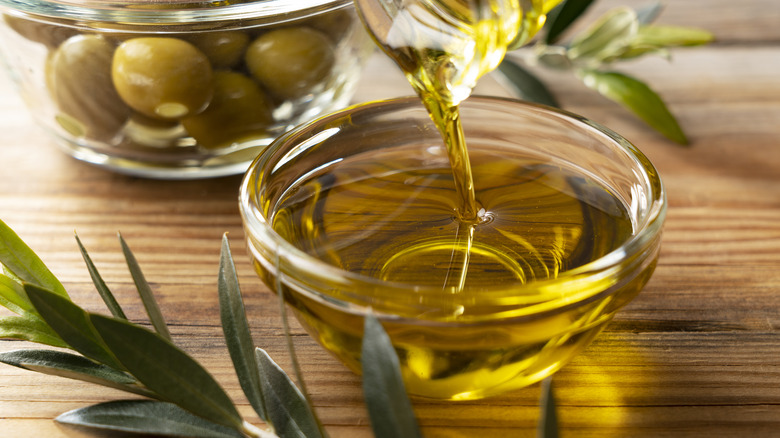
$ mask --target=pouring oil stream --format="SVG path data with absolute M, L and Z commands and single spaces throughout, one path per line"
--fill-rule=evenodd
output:
M 424 105 L 441 134 L 447 150 L 457 196 L 455 219 L 459 222 L 452 252 L 452 257 L 444 286 L 445 290 L 463 290 L 468 269 L 475 228 L 484 218 L 479 215 L 483 211 L 477 199 L 467 147 L 461 123 L 458 105 L 470 95 L 479 78 L 497 67 L 510 47 L 518 46 L 534 35 L 544 23 L 545 13 L 560 0 L 355 0 L 360 15 L 375 41 L 399 66 Z

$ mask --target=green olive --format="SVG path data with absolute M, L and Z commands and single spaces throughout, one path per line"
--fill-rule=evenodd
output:
M 247 33 L 238 31 L 222 31 L 218 32 L 210 32 L 193 34 L 187 38 L 206 55 L 215 69 L 222 68 L 231 68 L 241 62 L 250 38 Z
M 305 25 L 320 31 L 329 37 L 331 41 L 337 44 L 353 28 L 353 23 L 356 19 L 350 10 L 342 9 L 338 10 L 316 15 L 305 20 Z
M 282 99 L 293 99 L 315 91 L 317 86 L 325 82 L 328 78 L 335 62 L 334 48 L 327 36 L 317 30 L 302 26 L 277 29 L 263 34 L 254 40 L 247 49 L 245 61 L 252 75 L 259 81 L 273 94 Z
M 66 40 L 47 58 L 46 73 L 46 84 L 59 111 L 56 119 L 71 135 L 105 141 L 116 135 L 129 116 L 130 110 L 115 91 L 111 78 L 111 66 L 114 47 L 110 42 L 98 35 L 77 35 Z
M 273 122 L 271 101 L 255 81 L 241 73 L 230 71 L 219 71 L 214 73 L 214 96 L 208 108 L 201 113 L 181 120 L 182 124 L 188 133 L 201 145 L 208 148 L 226 147 L 235 142 L 257 135 L 265 135 Z
M 40 43 L 51 49 L 58 47 L 63 42 L 72 36 L 78 34 L 77 30 L 72 28 L 45 23 L 14 16 L 3 14 L 3 19 L 7 25 L 17 33 L 28 40 Z
M 166 119 L 177 119 L 199 113 L 205 109 L 213 95 L 212 82 L 212 69 L 206 56 L 193 45 L 181 39 L 162 37 L 143 37 L 126 40 L 115 50 L 112 67 L 112 76 L 115 87 L 122 99 L 135 110 L 150 117 Z

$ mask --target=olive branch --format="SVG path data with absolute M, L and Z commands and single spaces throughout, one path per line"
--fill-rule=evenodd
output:
M 221 322 L 228 350 L 241 387 L 251 406 L 265 424 L 258 426 L 245 421 L 228 395 L 208 371 L 173 341 L 159 307 L 135 257 L 120 234 L 119 241 L 128 267 L 152 327 L 148 329 L 129 320 L 102 278 L 77 235 L 76 240 L 94 285 L 111 315 L 88 312 L 73 302 L 62 284 L 13 230 L 0 219 L 0 304 L 16 316 L 0 316 L 0 338 L 28 341 L 60 349 L 24 349 L 0 353 L 0 362 L 35 372 L 79 380 L 124 391 L 145 398 L 105 402 L 64 413 L 56 418 L 59 423 L 99 430 L 176 437 L 211 438 L 319 438 L 328 436 L 307 396 L 266 352 L 254 345 L 227 236 L 223 235 L 218 278 L 218 290 Z M 365 319 L 362 352 L 362 374 L 364 397 L 374 433 L 377 438 L 414 438 L 422 435 L 401 377 L 397 356 L 388 336 L 376 316 L 368 315 Z M 543 384 L 541 417 L 538 428 L 540 437 L 557 437 L 557 425 L 554 400 L 549 380 Z M 294 349 L 290 340 L 290 354 L 295 364 Z M 285 325 L 285 333 L 289 340 L 289 328 Z
M 549 13 L 540 38 L 536 43 L 513 56 L 511 52 L 498 67 L 499 77 L 523 99 L 556 107 L 560 106 L 557 100 L 541 79 L 525 68 L 522 64 L 572 72 L 587 87 L 628 109 L 648 125 L 669 139 L 680 144 L 688 144 L 688 138 L 660 95 L 643 81 L 614 69 L 616 63 L 648 55 L 655 55 L 671 59 L 670 48 L 703 45 L 713 41 L 713 35 L 705 30 L 695 28 L 652 24 L 662 12 L 662 4 L 658 1 L 636 10 L 628 7 L 620 7 L 610 10 L 569 41 L 562 44 L 562 38 L 573 23 L 578 21 L 595 0 L 566 0 Z

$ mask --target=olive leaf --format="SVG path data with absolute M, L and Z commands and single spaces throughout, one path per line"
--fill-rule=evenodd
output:
M 608 12 L 599 19 L 584 32 L 578 35 L 572 42 L 567 52 L 569 58 L 576 64 L 587 66 L 597 66 L 605 59 L 613 57 L 622 52 L 628 47 L 638 31 L 639 25 L 636 13 L 633 9 L 626 7 L 619 7 Z
M 557 100 L 544 84 L 538 78 L 515 62 L 506 57 L 499 66 L 498 69 L 508 81 L 508 83 L 515 91 L 518 96 L 522 99 L 551 106 L 559 106 Z
M 82 356 L 60 351 L 50 350 L 32 349 L 28 350 L 18 350 L 0 353 L 0 362 L 39 373 L 74 379 L 109 387 L 148 397 L 154 396 L 150 392 L 139 386 L 134 378 L 126 373 L 104 365 L 96 363 Z
M 289 377 L 271 358 L 266 351 L 260 348 L 255 348 L 256 359 L 259 369 L 259 375 L 266 401 L 265 405 L 269 421 L 273 426 L 275 432 L 282 438 L 298 437 L 303 438 L 314 438 L 323 437 L 318 421 L 306 398 Z
M 658 94 L 648 87 L 645 83 L 624 74 L 616 72 L 602 72 L 591 70 L 579 72 L 584 84 L 590 88 L 595 90 L 604 96 L 624 106 L 633 112 L 649 125 L 670 139 L 681 144 L 687 144 L 688 140 L 678 123 Z
M 672 47 L 694 46 L 706 44 L 712 42 L 714 38 L 713 34 L 706 30 L 695 28 L 678 26 L 656 25 L 650 26 L 640 26 L 632 42 L 634 44 L 641 46 Z
M 547 15 L 546 30 L 544 41 L 547 45 L 556 43 L 568 27 L 582 15 L 592 4 L 594 0 L 567 0 L 555 8 Z
M 23 315 L 27 313 L 35 313 L 34 308 L 30 302 L 21 284 L 6 275 L 0 274 L 0 305 L 17 314 L 18 315 Z
M 176 404 L 194 414 L 216 423 L 235 428 L 240 428 L 243 421 L 229 397 L 211 375 L 197 362 L 161 335 L 122 319 L 112 318 L 96 314 L 89 314 L 89 318 L 108 347 L 126 369 L 147 388 L 155 393 L 162 399 Z
M 7 268 L 7 267 L 1 264 L 1 262 L 0 261 L 0 265 L 2 268 L 3 274 L 7 276 L 13 280 L 14 281 L 20 284 L 24 281 L 21 279 Z
M 0 285 L 0 306 L 4 307 L 14 313 L 18 315 L 23 315 L 26 313 L 24 309 L 20 307 L 15 303 L 9 300 L 3 295 L 4 291 L 2 285 Z
M 364 396 L 375 437 L 380 438 L 406 438 L 421 437 L 420 431 L 400 373 L 400 364 L 389 337 L 378 320 L 372 314 L 365 317 L 361 357 Z
M 640 26 L 635 36 L 622 52 L 616 52 L 601 61 L 605 64 L 620 60 L 630 59 L 649 54 L 661 55 L 666 58 L 671 58 L 669 48 L 675 47 L 696 46 L 710 43 L 715 38 L 710 32 L 700 29 L 685 27 L 652 25 L 654 26 Z
M 170 340 L 171 336 L 168 330 L 167 325 L 157 304 L 151 289 L 142 272 L 138 262 L 123 238 L 120 233 L 119 238 L 123 253 L 130 272 L 149 318 L 156 331 L 166 339 Z
M 549 46 L 545 45 L 536 47 L 533 63 L 551 69 L 565 71 L 574 69 L 574 65 L 569 57 L 565 48 L 561 46 Z
M 0 262 L 8 272 L 12 273 L 16 277 L 21 280 L 51 291 L 59 295 L 67 297 L 68 295 L 62 284 L 51 272 L 41 260 L 19 237 L 16 233 L 0 219 Z
M 121 370 L 120 365 L 103 342 L 90 321 L 88 313 L 68 299 L 32 284 L 25 284 L 24 287 L 27 294 L 38 313 L 46 324 L 64 341 L 72 348 L 85 356 L 98 362 Z
M 126 432 L 171 437 L 211 438 L 240 438 L 244 436 L 237 430 L 210 422 L 192 414 L 171 403 L 147 400 L 129 400 L 102 403 L 64 413 L 55 419 L 59 423 L 83 427 L 120 432 Z
M 558 432 L 557 409 L 553 390 L 552 379 L 549 377 L 542 382 L 542 391 L 540 401 L 540 407 L 541 413 L 537 428 L 537 438 L 558 438 L 559 434 Z
M 649 24 L 661 13 L 662 5 L 658 2 L 636 10 L 626 7 L 620 7 L 610 10 L 584 31 L 574 37 L 568 47 L 561 45 L 550 45 L 560 37 L 559 29 L 564 29 L 588 7 L 591 2 L 571 0 L 564 3 L 555 9 L 547 24 L 548 39 L 539 43 L 524 57 L 530 62 L 549 69 L 573 71 L 589 87 L 627 108 L 651 127 L 673 141 L 682 144 L 689 143 L 679 124 L 660 96 L 645 83 L 624 74 L 612 71 L 605 71 L 605 67 L 611 63 L 650 54 L 671 58 L 670 48 L 702 45 L 713 41 L 714 36 L 706 30 L 679 26 L 661 26 Z M 547 90 L 542 90 L 543 82 L 511 61 L 505 60 L 497 69 L 520 98 L 544 103 L 527 90 L 536 87 L 543 94 L 554 95 Z M 541 85 L 534 84 L 535 80 Z
M 14 339 L 26 341 L 58 347 L 67 348 L 70 346 L 65 342 L 44 322 L 36 317 L 5 316 L 7 317 L 0 317 L 0 339 Z
M 226 233 L 223 237 L 218 278 L 218 286 L 221 318 L 224 336 L 236 372 L 243 391 L 252 406 L 261 419 L 268 421 L 259 373 L 254 351 L 254 345 L 246 316 L 235 267 Z
M 87 266 L 88 271 L 99 294 L 108 308 L 115 317 L 127 319 L 122 309 L 105 283 L 99 273 L 78 236 L 79 235 L 75 235 L 76 240 L 83 258 Z
M 637 18 L 640 24 L 649 24 L 656 20 L 661 13 L 664 7 L 662 3 L 659 1 L 636 9 L 637 14 Z

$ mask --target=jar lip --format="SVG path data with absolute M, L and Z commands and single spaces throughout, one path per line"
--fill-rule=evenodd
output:
M 572 305 L 600 296 L 603 290 L 577 289 L 584 279 L 607 277 L 624 260 L 633 258 L 647 248 L 660 236 L 666 213 L 666 194 L 661 180 L 654 166 L 644 154 L 621 136 L 608 128 L 577 115 L 563 110 L 509 98 L 490 96 L 471 96 L 463 105 L 478 103 L 494 108 L 502 104 L 550 112 L 579 123 L 584 128 L 593 130 L 608 137 L 617 144 L 643 168 L 653 187 L 649 208 L 633 234 L 617 248 L 605 255 L 584 265 L 563 272 L 553 279 L 532 281 L 524 284 L 503 285 L 480 289 L 480 293 L 489 296 L 503 297 L 502 292 L 530 297 L 528 311 L 521 314 L 535 314 L 568 305 Z M 317 126 L 325 126 L 351 112 L 385 106 L 400 109 L 420 104 L 418 96 L 408 96 L 358 104 L 299 126 L 281 136 L 260 154 L 250 166 L 241 183 L 239 194 L 239 206 L 251 252 L 251 238 L 268 241 L 277 252 L 280 260 L 289 260 L 293 263 L 306 265 L 304 271 L 322 278 L 343 279 L 343 283 L 410 291 L 419 294 L 440 293 L 441 289 L 422 287 L 410 284 L 389 282 L 343 270 L 312 257 L 296 247 L 274 231 L 271 225 L 261 213 L 252 186 L 257 180 L 259 171 L 264 168 L 274 151 L 282 147 L 286 140 Z M 351 308 L 358 306 L 372 307 L 368 301 L 358 302 L 349 302 L 328 296 L 326 300 L 332 304 L 338 301 L 342 307 Z M 555 297 L 534 302 L 532 297 L 544 295 L 549 298 L 553 289 L 564 289 Z M 515 311 L 512 316 L 523 316 Z M 360 297 L 356 294 L 356 301 L 360 301 Z
M 4 9 L 16 13 L 43 19 L 110 22 L 126 25 L 181 25 L 250 20 L 254 23 L 270 23 L 290 20 L 342 8 L 351 4 L 352 0 L 257 0 L 219 6 L 214 6 L 215 1 L 201 0 L 169 0 L 165 2 L 145 0 L 114 0 L 110 1 L 90 0 L 0 0 L 0 12 Z M 144 7 L 162 4 L 179 6 L 164 9 Z

